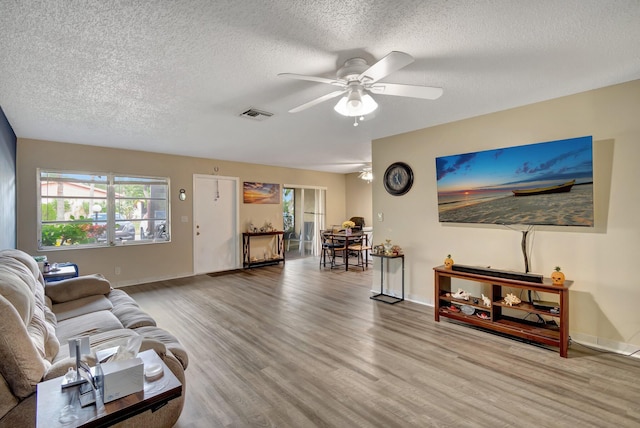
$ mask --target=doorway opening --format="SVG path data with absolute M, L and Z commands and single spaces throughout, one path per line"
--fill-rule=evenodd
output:
M 325 227 L 325 212 L 326 188 L 309 187 L 290 185 L 283 185 L 283 223 L 285 251 L 287 260 L 303 257 L 315 256 L 319 254 L 320 231 Z

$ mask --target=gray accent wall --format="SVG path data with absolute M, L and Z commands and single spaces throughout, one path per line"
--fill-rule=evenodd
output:
M 1 107 L 0 108 L 0 249 L 12 248 L 16 248 L 16 150 L 16 136 Z

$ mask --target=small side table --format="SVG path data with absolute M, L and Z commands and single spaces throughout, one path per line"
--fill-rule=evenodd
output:
M 145 365 L 154 364 L 160 364 L 164 372 L 163 376 L 156 380 L 150 381 L 144 379 L 144 390 L 105 404 L 105 414 L 100 417 L 96 416 L 96 408 L 93 404 L 82 408 L 78 402 L 77 414 L 78 419 L 73 426 L 78 427 L 98 427 L 109 426 L 143 412 L 147 410 L 155 411 L 171 400 L 182 396 L 182 384 L 158 356 L 154 350 L 148 350 L 138 354 Z M 69 401 L 73 389 L 79 387 L 71 387 L 61 390 L 62 377 L 39 383 L 37 387 L 36 408 L 36 428 L 44 427 L 48 428 L 69 427 L 59 421 L 60 411 Z
M 43 273 L 44 280 L 48 283 L 76 277 L 78 277 L 79 273 L 78 266 L 73 263 L 57 263 L 57 270 L 53 270 L 49 272 Z
M 370 254 L 374 257 L 379 257 L 381 260 L 381 272 L 380 293 L 374 295 L 369 298 L 375 300 L 385 303 L 390 304 L 394 304 L 400 302 L 404 300 L 404 277 L 405 263 L 404 254 L 400 255 L 396 255 L 374 254 Z M 390 259 L 400 259 L 402 263 L 402 291 L 401 298 L 394 296 L 389 295 L 384 293 L 384 262 L 385 258 L 387 261 L 387 268 L 389 267 L 389 263 Z

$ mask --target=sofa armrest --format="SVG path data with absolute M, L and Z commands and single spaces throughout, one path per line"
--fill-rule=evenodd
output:
M 49 297 L 54 303 L 61 303 L 85 297 L 96 295 L 105 295 L 109 293 L 111 289 L 110 282 L 100 274 L 95 274 L 91 275 L 86 275 L 50 283 L 47 283 L 45 287 L 45 295 Z

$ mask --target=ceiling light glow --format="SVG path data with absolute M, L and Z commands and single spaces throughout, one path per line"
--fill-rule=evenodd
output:
M 349 94 L 341 98 L 335 106 L 333 110 L 344 116 L 351 117 L 364 116 L 376 110 L 378 105 L 372 97 L 368 94 L 361 95 L 359 91 L 354 90 L 349 92 Z

